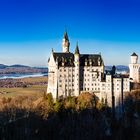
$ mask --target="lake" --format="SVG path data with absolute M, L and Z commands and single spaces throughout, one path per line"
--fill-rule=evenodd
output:
M 32 77 L 38 77 L 47 76 L 47 73 L 31 73 L 33 74 L 29 73 L 31 74 L 2 74 L 0 75 L 0 79 L 10 79 L 8 78 L 17 79 L 25 78 Z

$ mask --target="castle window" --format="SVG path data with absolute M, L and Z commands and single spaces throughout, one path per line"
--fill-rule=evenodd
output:
M 59 85 L 59 87 L 62 87 L 62 85 Z

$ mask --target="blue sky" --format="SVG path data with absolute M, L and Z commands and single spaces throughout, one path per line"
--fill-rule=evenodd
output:
M 131 53 L 135 51 L 136 53 L 140 54 L 140 1 L 138 0 L 0 0 L 0 63 L 7 64 L 23 64 L 33 66 L 47 66 L 47 61 L 52 47 L 56 51 L 61 51 L 61 45 L 63 34 L 66 26 L 71 44 L 71 51 L 74 51 L 76 43 L 78 40 L 81 53 L 97 53 L 101 52 L 104 59 L 106 65 L 119 64 L 128 65 Z

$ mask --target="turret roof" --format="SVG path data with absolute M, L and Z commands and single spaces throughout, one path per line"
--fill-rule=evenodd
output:
M 138 56 L 134 51 L 133 54 L 130 56 Z
M 79 54 L 79 52 L 78 41 L 75 49 L 75 54 Z

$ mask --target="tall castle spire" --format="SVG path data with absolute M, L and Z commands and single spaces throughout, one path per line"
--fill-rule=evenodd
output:
M 78 44 L 78 42 L 77 42 L 75 50 L 75 54 L 80 54 Z
M 64 34 L 62 44 L 62 48 L 64 53 L 69 53 L 69 49 L 70 43 L 68 37 L 67 31 L 65 31 Z

